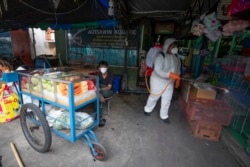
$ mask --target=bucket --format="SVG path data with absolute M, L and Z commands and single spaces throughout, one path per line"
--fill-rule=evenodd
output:
M 114 75 L 112 89 L 114 93 L 119 93 L 121 91 L 122 75 Z

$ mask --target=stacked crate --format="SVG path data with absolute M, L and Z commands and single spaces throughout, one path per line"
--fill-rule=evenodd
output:
M 192 134 L 196 137 L 213 141 L 218 141 L 221 133 L 222 126 L 228 126 L 230 123 L 232 116 L 233 113 L 230 107 L 224 101 L 216 99 L 216 91 L 213 91 L 205 89 L 200 89 L 190 85 L 188 100 L 185 103 L 183 96 L 180 100 L 181 104 L 183 107 L 183 113 L 192 131 Z M 187 98 L 187 95 L 184 97 Z

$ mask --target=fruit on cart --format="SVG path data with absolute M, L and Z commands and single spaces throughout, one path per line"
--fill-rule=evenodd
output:
M 64 96 L 68 95 L 67 94 L 68 88 L 67 89 L 67 84 L 61 83 L 60 82 L 57 86 L 57 92 Z
M 41 84 L 38 84 L 34 86 L 34 84 L 32 89 L 35 91 L 40 92 L 42 91 L 42 87 Z
M 54 81 L 45 79 L 42 79 L 42 84 L 43 88 L 51 92 L 52 92 L 56 91 L 54 89 Z
M 96 90 L 96 88 L 94 82 L 91 80 L 87 80 L 88 90 Z
M 40 81 L 40 75 L 41 77 L 40 73 L 35 73 L 31 78 L 30 80 L 32 85 L 31 86 L 32 91 L 41 92 L 42 91 L 42 87 Z
M 66 96 L 68 96 L 68 90 L 69 92 L 68 85 L 63 83 L 59 83 L 57 86 L 57 93 L 58 91 L 61 95 Z M 82 94 L 83 93 L 80 81 L 79 83 L 75 83 L 74 86 L 74 96 L 77 96 Z
M 88 91 L 88 86 L 87 81 L 81 81 L 81 85 L 82 93 L 84 93 Z
M 22 76 L 21 79 L 21 88 L 24 89 L 28 89 L 29 87 L 28 77 L 26 76 Z
M 74 84 L 74 96 L 78 96 L 84 93 L 88 92 L 88 90 L 96 90 L 96 88 L 94 82 L 90 80 L 86 80 L 88 81 L 83 81 L 75 83 Z M 57 92 L 64 96 L 68 96 L 68 84 L 63 83 L 59 83 L 57 86 Z
M 34 86 L 38 85 L 40 79 L 37 77 L 41 76 L 37 73 L 35 74 L 31 77 L 31 81 L 32 85 L 36 85 Z
M 65 77 L 66 82 L 67 81 L 74 81 L 80 79 L 80 76 L 76 75 L 72 76 Z

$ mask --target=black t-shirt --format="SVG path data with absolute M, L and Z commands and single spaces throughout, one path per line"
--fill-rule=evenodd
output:
M 102 85 L 108 86 L 109 84 L 112 85 L 113 79 L 113 74 L 109 72 L 108 73 L 106 78 L 105 79 L 102 77 L 102 73 L 101 72 L 97 72 L 99 73 L 97 74 L 99 78 L 99 82 L 101 86 Z

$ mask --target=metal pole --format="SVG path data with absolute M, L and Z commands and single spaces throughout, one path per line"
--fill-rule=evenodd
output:
M 34 28 L 32 28 L 32 36 L 33 40 L 32 44 L 34 52 L 35 57 L 36 59 L 36 46 L 35 48 L 36 42 L 35 37 Z
M 123 75 L 125 82 L 124 88 L 126 92 L 128 89 L 128 69 L 127 58 L 128 60 L 127 56 L 128 42 L 128 28 L 126 31 L 126 37 L 124 43 L 125 41 L 125 45 L 123 46 L 125 46 L 124 59 L 124 75 L 123 73 L 124 77 Z

